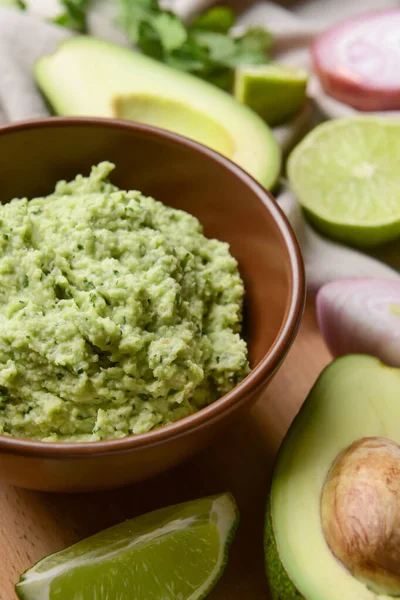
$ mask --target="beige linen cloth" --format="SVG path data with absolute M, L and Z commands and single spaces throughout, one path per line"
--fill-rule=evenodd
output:
M 38 58 L 54 51 L 60 42 L 72 34 L 68 31 L 50 23 L 47 18 L 60 13 L 59 0 L 29 0 L 26 14 L 10 8 L 0 8 L 0 123 L 4 123 L 47 116 L 48 110 L 35 84 L 32 74 L 32 67 Z M 331 24 L 351 15 L 370 9 L 399 6 L 399 0 L 311 0 L 290 11 L 270 2 L 257 2 L 242 15 L 236 29 L 240 30 L 252 24 L 263 25 L 273 32 L 275 41 L 275 56 L 279 60 L 311 69 L 308 48 L 313 38 Z M 392 278 L 399 278 L 400 260 L 399 244 L 393 244 L 368 255 L 330 241 L 316 233 L 304 219 L 294 197 L 283 180 L 283 192 L 276 198 L 294 227 L 301 246 L 306 267 L 309 291 L 314 294 L 322 284 L 334 279 L 357 276 L 370 276 Z M 317 119 L 343 117 L 356 111 L 325 95 L 319 85 L 317 77 L 312 75 L 309 86 L 310 108 L 290 125 L 273 130 L 277 139 L 285 152 Z M 112 0 L 94 0 L 88 21 L 91 34 L 126 46 L 129 42 L 115 25 L 116 7 Z M 211 0 L 164 0 L 164 4 L 188 20 L 210 4 Z

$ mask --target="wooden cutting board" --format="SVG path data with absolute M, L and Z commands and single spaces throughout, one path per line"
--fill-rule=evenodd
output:
M 265 600 L 269 599 L 267 583 L 264 574 L 262 537 L 263 533 L 264 507 L 275 454 L 288 427 L 321 369 L 329 362 L 330 356 L 318 331 L 314 314 L 314 307 L 310 304 L 307 308 L 300 332 L 290 353 L 265 395 L 256 405 L 247 418 L 235 424 L 211 446 L 185 465 L 149 481 L 116 491 L 79 495 L 45 494 L 18 489 L 8 486 L 0 486 L 0 600 L 15 600 L 13 587 L 21 572 L 46 555 L 120 521 L 163 506 L 230 489 L 237 501 L 241 512 L 241 524 L 228 567 L 221 581 L 210 596 L 210 600 Z

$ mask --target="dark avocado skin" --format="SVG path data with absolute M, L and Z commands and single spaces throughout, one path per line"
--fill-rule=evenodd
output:
M 264 537 L 264 550 L 266 573 L 269 583 L 272 600 L 306 600 L 298 591 L 293 584 L 283 566 L 279 556 L 273 530 L 270 498 L 268 500 L 266 514 Z

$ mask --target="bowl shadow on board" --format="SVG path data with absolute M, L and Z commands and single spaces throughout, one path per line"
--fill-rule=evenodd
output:
M 0 128 L 1 200 L 8 201 L 14 197 L 32 197 L 48 194 L 59 179 L 72 179 L 77 173 L 88 174 L 92 165 L 106 159 L 118 165 L 111 178 L 120 188 L 137 189 L 175 208 L 183 209 L 200 219 L 206 235 L 228 242 L 233 255 L 237 258 L 246 289 L 245 329 L 253 373 L 230 393 L 203 410 L 170 426 L 142 435 L 116 440 L 82 444 L 45 444 L 0 437 L 0 481 L 24 487 L 49 491 L 84 491 L 115 487 L 150 477 L 182 461 L 207 444 L 236 413 L 249 408 L 261 394 L 281 364 L 297 332 L 303 309 L 305 296 L 303 267 L 299 249 L 292 230 L 272 197 L 236 165 L 200 145 L 170 133 L 124 121 L 78 118 L 54 118 Z

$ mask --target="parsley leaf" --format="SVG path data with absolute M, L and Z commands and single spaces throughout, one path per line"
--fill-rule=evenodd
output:
M 187 39 L 187 32 L 183 23 L 176 15 L 169 11 L 164 11 L 159 8 L 158 0 L 115 0 L 120 8 L 120 14 L 118 22 L 125 30 L 130 40 L 141 49 L 144 53 L 163 61 L 169 53 L 181 47 Z
M 154 17 L 151 23 L 154 31 L 158 34 L 162 48 L 167 52 L 171 52 L 182 46 L 187 39 L 187 33 L 183 24 L 172 14 L 165 12 Z
M 194 20 L 191 27 L 192 29 L 210 31 L 227 34 L 235 22 L 235 16 L 232 10 L 226 7 L 215 7 L 208 10 Z
M 252 27 L 247 30 L 238 40 L 239 46 L 242 51 L 250 51 L 262 53 L 263 57 L 266 54 L 270 53 L 272 45 L 273 39 L 272 34 L 268 31 L 260 27 Z
M 26 4 L 24 0 L 0 0 L 0 6 L 12 7 L 17 8 L 22 10 L 26 10 Z
M 192 39 L 201 47 L 206 50 L 209 60 L 214 63 L 219 63 L 225 66 L 225 61 L 236 53 L 236 44 L 234 39 L 223 34 L 209 31 L 192 32 Z
M 178 52 L 171 53 L 165 58 L 165 62 L 175 69 L 193 73 L 196 73 L 203 70 L 208 60 L 207 51 L 199 46 L 192 40 L 188 39 L 181 47 Z
M 136 45 L 138 45 L 140 41 L 140 34 L 143 24 L 146 24 L 153 12 L 157 10 L 158 5 L 157 0 L 116 0 L 117 3 L 120 9 L 120 15 L 117 22 L 124 28 L 130 40 Z
M 75 31 L 84 33 L 87 29 L 86 16 L 88 10 L 89 0 L 59 0 L 65 11 L 53 21 L 57 24 L 66 27 Z
M 269 62 L 269 52 L 271 45 L 271 34 L 260 28 L 250 29 L 239 37 L 232 36 L 229 32 L 235 21 L 235 16 L 232 10 L 226 7 L 214 7 L 199 16 L 190 26 L 186 27 L 180 18 L 171 12 L 160 8 L 159 0 L 116 0 L 120 8 L 119 24 L 123 27 L 129 38 L 143 53 L 168 64 L 173 68 L 194 74 L 226 90 L 232 87 L 234 70 L 237 66 L 245 64 L 259 64 Z
M 170 11 L 161 9 L 159 0 L 115 0 L 119 8 L 118 23 L 125 31 L 130 41 L 143 53 L 155 59 L 166 63 L 172 67 L 196 75 L 224 89 L 232 89 L 234 69 L 240 65 L 269 63 L 272 35 L 261 28 L 251 28 L 240 36 L 233 36 L 230 31 L 235 22 L 235 15 L 230 8 L 218 6 L 210 9 L 199 16 L 187 27 L 177 15 Z M 55 22 L 80 32 L 86 32 L 86 16 L 90 0 L 60 0 L 66 10 Z
M 227 66 L 231 66 L 233 68 L 243 65 L 249 65 L 264 64 L 269 61 L 267 58 L 270 54 L 272 43 L 272 35 L 267 31 L 261 28 L 249 28 L 243 35 L 236 39 L 236 52 L 229 57 L 226 62 Z

